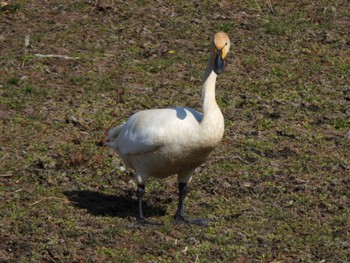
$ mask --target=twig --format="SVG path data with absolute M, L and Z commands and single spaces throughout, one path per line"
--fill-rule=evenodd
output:
M 0 160 L 0 162 L 6 158 L 8 154 L 7 152 Z
M 221 196 L 225 201 L 229 201 L 225 196 L 221 195 Z
M 10 177 L 14 175 L 11 174 L 2 174 L 4 175 L 0 175 L 0 177 Z
M 57 200 L 63 200 L 66 204 L 67 200 L 68 199 L 63 198 L 53 197 L 46 197 L 48 198 L 44 198 L 33 203 L 29 205 L 32 206 L 33 206 L 41 202 L 48 200 L 56 199 Z
M 28 35 L 26 35 L 24 41 L 24 45 L 25 47 L 29 47 L 30 45 L 30 36 Z
M 47 254 L 47 257 L 54 263 L 56 263 L 56 261 L 52 258 L 50 254 Z
M 48 55 L 40 54 L 35 54 L 36 57 L 43 58 L 58 58 L 67 59 L 76 60 L 81 58 L 78 57 L 72 57 L 63 55 L 53 54 L 46 54 Z
M 274 13 L 274 10 L 272 4 L 270 0 L 267 0 L 267 3 L 271 13 Z
M 262 11 L 260 6 L 256 0 L 254 0 L 255 3 L 260 13 Z

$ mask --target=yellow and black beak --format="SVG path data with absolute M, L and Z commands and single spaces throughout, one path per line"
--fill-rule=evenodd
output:
M 218 75 L 222 73 L 224 68 L 224 60 L 222 54 L 222 49 L 217 49 L 215 53 L 214 66 L 214 72 Z

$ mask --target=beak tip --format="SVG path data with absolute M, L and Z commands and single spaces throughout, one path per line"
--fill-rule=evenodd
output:
M 224 68 L 224 61 L 222 57 L 222 50 L 218 50 L 216 54 L 216 56 L 214 62 L 214 69 L 213 67 L 214 72 L 218 75 L 222 73 Z
M 214 69 L 214 72 L 218 75 L 220 75 L 223 71 L 223 69 L 221 68 L 216 68 L 218 69 Z

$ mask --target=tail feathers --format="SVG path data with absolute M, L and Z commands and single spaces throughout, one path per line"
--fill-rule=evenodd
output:
M 117 126 L 109 130 L 106 143 L 104 144 L 111 147 L 114 141 L 118 136 L 124 125 L 124 124 Z

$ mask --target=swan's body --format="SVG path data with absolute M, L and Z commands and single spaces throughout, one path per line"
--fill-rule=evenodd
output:
M 223 65 L 223 61 L 229 49 L 229 39 L 225 33 L 218 33 L 214 35 L 213 52 L 209 60 L 205 75 L 202 93 L 203 115 L 193 109 L 181 107 L 175 108 L 146 110 L 138 112 L 131 116 L 127 122 L 110 130 L 107 145 L 116 150 L 126 165 L 135 170 L 135 174 L 138 186 L 138 192 L 142 190 L 147 180 L 150 176 L 161 178 L 177 174 L 179 183 L 184 188 L 190 180 L 196 167 L 204 163 L 210 153 L 220 142 L 223 136 L 224 130 L 224 121 L 223 116 L 215 100 L 215 87 L 217 75 L 215 72 L 215 67 L 219 67 L 216 71 L 221 74 Z M 182 201 L 182 209 L 179 205 L 178 215 L 183 218 L 183 199 Z M 142 212 L 140 203 L 140 218 L 143 218 Z M 214 57 L 218 51 L 220 58 Z M 181 186 L 180 188 L 180 200 L 181 198 Z
M 135 170 L 138 184 L 145 184 L 149 176 L 163 178 L 171 175 L 178 174 L 180 182 L 187 182 L 187 175 L 206 160 L 211 151 L 218 145 L 222 138 L 224 131 L 224 122 L 223 117 L 215 101 L 213 99 L 208 106 L 208 114 L 207 118 L 212 118 L 203 123 L 203 115 L 193 109 L 180 107 L 176 108 L 147 110 L 136 113 L 125 123 L 111 130 L 108 139 L 109 145 L 116 150 L 126 165 Z M 216 78 L 215 73 L 213 72 L 213 78 Z M 215 90 L 215 85 L 210 88 Z
M 118 126 L 116 130 L 112 130 L 111 134 L 118 133 L 117 139 L 110 146 L 118 152 L 125 164 L 138 172 L 138 183 L 145 183 L 149 176 L 163 178 L 175 174 L 182 174 L 191 171 L 204 162 L 212 149 L 216 146 L 222 137 L 223 133 L 223 127 L 222 114 L 218 119 L 221 128 L 216 129 L 208 134 L 206 130 L 201 127 L 202 115 L 190 108 L 170 108 L 172 109 L 147 110 L 136 113 L 122 127 Z

